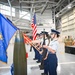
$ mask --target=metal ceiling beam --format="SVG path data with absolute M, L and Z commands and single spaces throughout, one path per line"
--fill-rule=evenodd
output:
M 38 9 L 34 12 L 39 13 L 40 13 L 41 9 Z M 50 7 L 45 10 L 53 9 L 52 8 L 52 7 Z
M 10 7 L 10 10 L 11 20 L 12 22 L 12 8 L 10 0 L 8 0 L 8 3 Z
M 23 3 L 37 3 L 46 2 L 46 0 L 42 0 L 36 1 L 27 1 L 21 0 L 18 2 Z M 56 2 L 52 1 L 47 1 L 52 4 L 56 4 Z
M 68 5 L 65 7 L 55 15 L 59 17 L 60 17 L 67 12 L 72 9 L 75 5 L 75 0 L 73 0 L 70 4 L 72 5 L 70 10 L 69 8 L 68 10 Z
M 21 8 L 26 8 L 31 8 L 31 6 L 21 6 Z M 44 5 L 40 6 L 35 6 L 32 8 L 40 8 L 44 6 Z M 20 8 L 19 6 L 14 6 L 12 7 L 19 8 Z
M 55 11 L 56 9 L 57 8 L 66 0 L 59 0 L 59 1 L 56 5 Z
M 12 3 L 14 0 L 11 0 Z
M 33 7 L 33 4 L 31 4 L 30 13 L 31 18 L 30 19 L 31 23 L 32 23 L 33 11 L 33 9 L 36 9 L 34 8 Z
M 63 0 L 59 0 L 59 2 L 55 5 L 59 5 L 59 3 Z
M 0 1 L 0 4 L 8 5 L 10 4 Z
M 16 23 L 19 21 L 21 20 L 19 19 L 21 19 L 27 15 L 28 13 L 29 15 L 29 12 L 27 13 L 20 18 L 13 22 Z
M 37 9 L 35 12 L 35 13 L 39 12 L 40 14 L 41 9 Z
M 48 0 L 47 0 L 44 6 L 41 11 L 41 14 L 43 14 L 48 5 Z

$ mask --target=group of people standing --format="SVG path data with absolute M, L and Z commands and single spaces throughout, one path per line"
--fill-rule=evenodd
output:
M 36 46 L 32 46 L 34 50 L 35 54 L 34 60 L 38 59 L 36 60 L 38 60 L 37 63 L 41 62 L 41 63 L 40 67 L 43 63 L 44 74 L 43 72 L 42 75 L 57 75 L 57 71 L 58 61 L 56 54 L 56 51 L 57 53 L 59 42 L 58 44 L 58 39 L 60 32 L 56 31 L 58 30 L 51 29 L 51 33 L 49 36 L 47 31 L 46 33 L 45 31 L 40 33 L 41 34 L 37 34 L 37 36 L 36 40 L 34 40 L 28 43 L 33 44 Z M 14 67 L 12 63 L 11 70 L 12 75 L 14 75 Z
M 36 34 L 36 40 L 35 40 L 36 42 L 35 42 L 36 48 L 35 47 L 33 47 L 35 53 L 35 56 L 33 60 L 36 60 L 37 59 L 38 60 L 37 63 L 41 62 L 41 59 L 42 59 L 42 49 L 39 47 L 43 45 L 44 38 L 43 38 L 45 34 L 45 43 L 47 45 L 49 44 L 50 40 L 49 38 L 48 32 L 43 32 L 43 31 L 39 34 L 38 33 Z M 40 51 L 38 51 L 40 49 Z M 44 33 L 46 33 L 44 34 Z M 36 40 L 37 40 L 37 41 Z
M 65 36 L 64 41 L 65 46 L 71 46 L 75 44 L 75 40 L 71 37 L 73 36 Z
M 56 53 L 58 49 L 58 43 L 59 45 L 58 40 L 58 39 L 60 32 L 56 31 L 58 30 L 51 29 L 51 33 L 49 36 L 48 32 L 46 32 L 44 31 L 39 34 L 37 34 L 37 36 L 36 40 L 32 41 L 33 42 L 29 42 L 35 44 L 35 46 L 33 47 L 35 54 L 34 60 L 38 59 L 36 60 L 38 60 L 37 63 L 41 62 L 41 64 L 43 59 L 43 62 L 44 66 L 43 64 L 44 69 L 44 73 L 41 75 L 57 75 L 57 68 L 58 62 L 57 58 Z M 46 54 L 43 54 L 45 50 Z M 42 57 L 45 56 L 44 58 Z

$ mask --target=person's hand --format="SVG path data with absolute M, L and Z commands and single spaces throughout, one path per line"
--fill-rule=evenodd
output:
M 31 42 L 27 42 L 30 44 L 32 44 L 32 41 L 29 41 Z
M 41 46 L 44 48 L 47 48 L 47 46 L 45 45 Z
M 43 51 L 40 51 L 39 52 L 42 56 Z
M 36 49 L 38 49 L 38 51 L 40 51 L 40 47 Z
M 39 48 L 42 48 L 42 45 L 39 45 Z
M 44 59 L 45 61 L 47 59 L 48 55 L 48 53 Z
M 44 59 L 45 61 L 47 59 L 47 55 Z

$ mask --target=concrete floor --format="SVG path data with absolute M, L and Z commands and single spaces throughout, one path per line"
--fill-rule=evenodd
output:
M 57 71 L 58 75 L 75 75 L 75 55 L 65 53 L 64 50 L 64 45 L 65 44 L 61 43 L 59 49 L 57 53 L 58 61 L 58 66 Z M 27 44 L 26 49 L 28 53 L 28 60 L 27 58 L 28 66 L 28 75 L 42 75 L 40 74 L 44 71 L 42 70 L 40 70 L 38 66 L 40 63 L 35 63 L 37 62 L 33 60 L 34 56 L 34 52 L 33 49 L 31 53 L 29 50 L 30 46 L 28 45 Z M 1 66 L 2 63 L 0 63 L 0 67 L 1 65 L 0 70 L 0 75 L 11 75 L 10 70 L 10 66 L 5 67 L 7 68 L 1 68 L 6 65 L 3 65 Z

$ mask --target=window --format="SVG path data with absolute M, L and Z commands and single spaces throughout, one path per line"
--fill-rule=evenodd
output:
M 19 17 L 21 18 L 21 16 L 23 20 L 24 19 L 30 20 L 30 13 L 23 11 L 19 11 L 19 15 L 20 13 Z
M 2 4 L 0 4 L 0 12 L 5 15 L 11 16 L 10 11 L 10 7 Z M 15 8 L 12 7 L 12 16 L 16 17 L 15 16 Z

